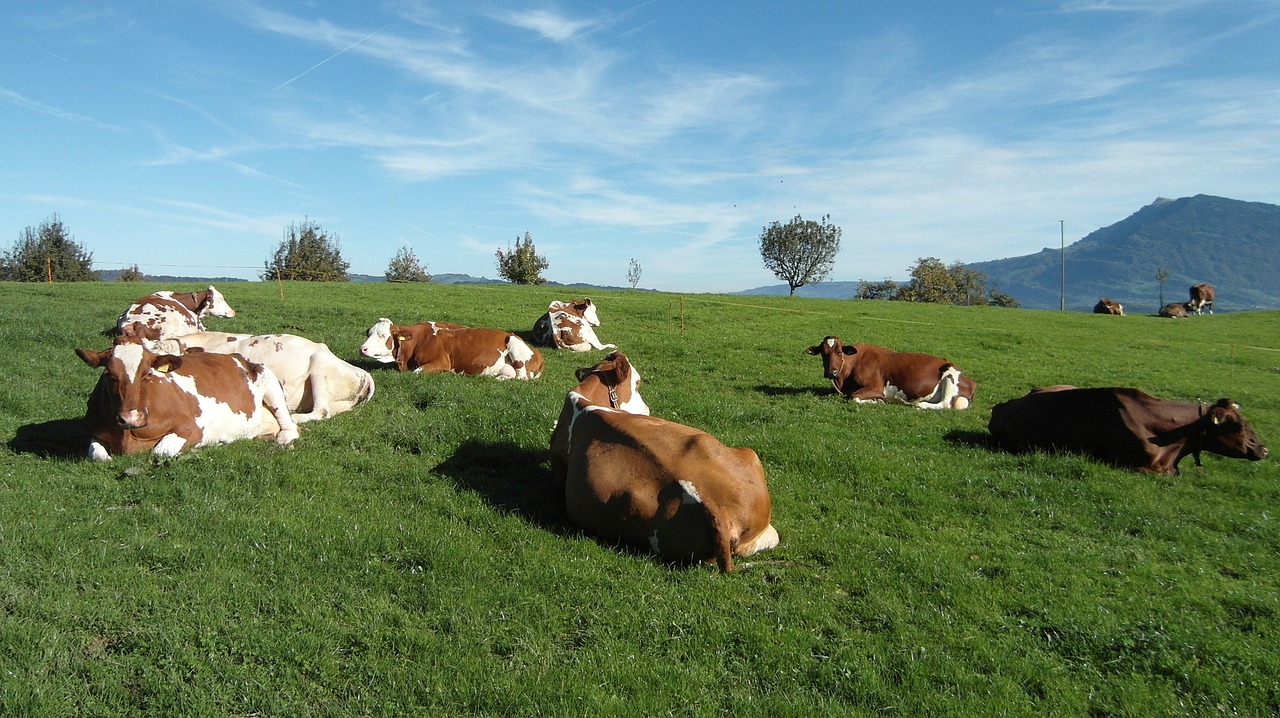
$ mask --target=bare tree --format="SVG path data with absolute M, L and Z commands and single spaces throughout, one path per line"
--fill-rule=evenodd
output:
M 641 266 L 635 258 L 631 258 L 627 278 L 631 288 L 635 289 L 641 277 Z

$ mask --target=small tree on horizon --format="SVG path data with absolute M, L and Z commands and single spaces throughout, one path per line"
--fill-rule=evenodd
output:
M 342 258 L 338 236 L 327 232 L 317 223 L 305 217 L 301 224 L 291 224 L 285 231 L 283 239 L 265 265 L 261 278 L 265 281 L 277 279 L 326 282 L 335 281 L 350 281 L 347 272 L 349 263 Z
M 496 252 L 497 268 L 500 276 L 515 284 L 545 284 L 547 280 L 541 276 L 541 272 L 550 266 L 545 257 L 537 254 L 530 234 L 527 230 L 522 238 L 517 235 L 514 248 L 509 244 L 505 254 L 500 248 Z
M 1169 269 L 1161 267 L 1156 270 L 1155 277 L 1159 286 L 1159 306 L 1164 308 L 1165 302 L 1163 288 L 1170 275 Z
M 805 220 L 798 214 L 784 226 L 776 221 L 763 228 L 759 241 L 759 248 L 765 267 L 789 286 L 789 296 L 794 296 L 796 289 L 807 284 L 821 282 L 830 272 L 840 248 L 841 228 L 830 223 L 830 216 L 826 215 L 819 221 Z
M 430 282 L 432 278 L 426 271 L 426 267 L 421 264 L 412 249 L 407 246 L 401 246 L 394 257 L 390 261 L 385 273 L 386 281 L 391 282 Z
M 628 271 L 627 278 L 631 288 L 635 289 L 641 277 L 641 266 L 635 258 L 631 258 Z
M 0 260 L 0 279 L 24 282 L 54 281 L 60 282 L 98 281 L 100 277 L 92 269 L 93 255 L 76 242 L 56 212 L 38 226 L 25 228 L 12 248 Z
M 138 282 L 145 281 L 146 277 L 141 271 L 138 265 L 135 264 L 125 269 L 116 277 L 116 282 Z

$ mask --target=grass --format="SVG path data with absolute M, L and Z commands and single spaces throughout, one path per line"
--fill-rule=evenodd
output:
M 0 715 L 342 716 L 383 715 L 1273 715 L 1280 711 L 1280 474 L 1273 459 L 1252 463 L 1206 455 L 1203 475 L 1186 460 L 1178 477 L 1148 476 L 1109 468 L 1078 456 L 992 452 L 984 440 L 989 408 L 1038 384 L 1129 385 L 1169 399 L 1236 399 L 1264 441 L 1280 437 L 1280 313 L 1239 313 L 1178 320 L 876 302 L 598 291 L 602 341 L 617 343 L 639 367 L 653 412 L 758 451 L 767 469 L 782 544 L 732 575 L 706 565 L 678 570 L 595 540 L 568 526 L 549 482 L 546 441 L 574 371 L 600 354 L 548 353 L 546 375 L 532 383 L 405 375 L 372 366 L 378 390 L 369 405 L 306 426 L 292 449 L 257 440 L 203 449 L 166 462 L 135 455 L 100 464 L 84 461 L 84 402 L 97 376 L 71 350 L 107 346 L 101 333 L 135 297 L 167 285 L 0 285 L 0 593 Z M 354 362 L 366 329 L 381 315 L 403 323 L 432 319 L 525 331 L 559 291 L 545 287 L 287 283 L 220 286 L 239 316 L 208 321 L 212 330 L 301 333 Z M 966 412 L 921 412 L 904 407 L 856 405 L 833 395 L 816 359 L 801 352 L 827 335 L 947 356 L 978 380 L 976 403 Z

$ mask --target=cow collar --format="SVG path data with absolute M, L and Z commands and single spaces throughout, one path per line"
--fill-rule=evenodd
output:
M 615 385 L 610 384 L 606 384 L 611 408 L 618 408 L 620 404 Z
M 1207 430 L 1206 404 L 1201 401 L 1198 405 L 1198 417 L 1191 451 L 1197 472 L 1203 474 L 1203 469 L 1201 461 L 1201 451 L 1204 441 L 1204 437 Z

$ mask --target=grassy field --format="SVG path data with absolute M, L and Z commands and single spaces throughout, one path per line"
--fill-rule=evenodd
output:
M 1280 476 L 1274 458 L 1252 463 L 1206 455 L 1203 475 L 1185 460 L 1181 477 L 1150 476 L 1115 470 L 1077 456 L 1003 454 L 985 442 L 990 407 L 1040 384 L 1129 385 L 1169 399 L 1235 399 L 1264 441 L 1280 443 L 1280 312 L 1223 314 L 1185 320 L 877 302 L 597 291 L 601 339 L 625 350 L 645 377 L 643 393 L 655 414 L 756 449 L 766 467 L 782 544 L 731 575 L 707 566 L 674 569 L 583 535 L 564 523 L 562 504 L 550 489 L 546 442 L 574 372 L 601 354 L 547 353 L 547 372 L 535 382 L 405 375 L 370 365 L 378 387 L 371 403 L 333 419 L 305 425 L 292 449 L 259 440 L 203 449 L 165 462 L 142 455 L 88 463 L 81 416 L 97 375 L 72 350 L 108 346 L 101 333 L 132 300 L 152 290 L 200 287 L 123 284 L 0 285 L 0 715 L 278 716 L 533 715 L 1265 716 L 1280 713 Z M 211 330 L 295 333 L 324 342 L 354 364 L 366 329 L 384 315 L 402 324 L 431 319 L 525 331 L 561 291 L 532 286 L 369 285 L 250 284 L 220 286 L 239 316 L 208 321 Z M 821 377 L 820 360 L 801 351 L 826 335 L 946 356 L 979 382 L 974 407 L 962 413 L 847 403 Z

